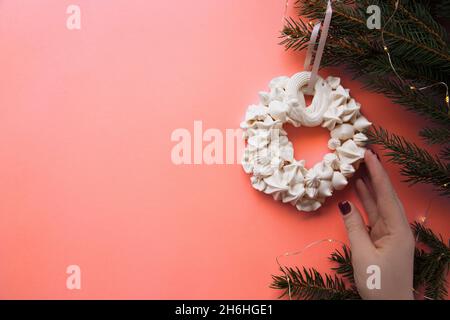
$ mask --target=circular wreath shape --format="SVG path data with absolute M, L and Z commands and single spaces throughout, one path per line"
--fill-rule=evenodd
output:
M 358 168 L 364 157 L 365 145 L 368 139 L 364 132 L 372 125 L 361 113 L 360 104 L 350 97 L 349 90 L 342 87 L 339 78 L 330 76 L 326 79 L 319 77 L 312 92 L 313 98 L 310 106 L 306 106 L 305 95 L 311 72 L 302 71 L 290 77 L 283 76 L 273 79 L 269 84 L 270 92 L 259 92 L 260 101 L 258 105 L 250 105 L 241 126 L 246 144 L 242 161 L 245 172 L 251 175 L 251 184 L 257 190 L 272 195 L 274 199 L 294 205 L 299 211 L 311 212 L 320 208 L 327 197 L 331 197 L 334 190 L 341 190 L 348 184 L 348 180 Z M 308 169 L 305 165 L 305 160 L 294 160 L 294 148 L 282 126 L 287 122 L 296 127 L 304 126 L 311 127 L 320 125 L 330 131 L 331 138 L 328 142 L 329 153 L 324 156 L 323 160 Z

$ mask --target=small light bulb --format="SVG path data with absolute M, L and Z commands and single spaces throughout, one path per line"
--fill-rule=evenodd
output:
M 385 52 L 388 52 L 388 50 L 387 46 L 384 46 L 383 48 Z
M 411 91 L 412 90 L 415 90 L 417 88 L 414 86 L 410 86 Z
M 449 101 L 449 96 L 447 95 L 445 99 L 445 101 L 448 105 Z

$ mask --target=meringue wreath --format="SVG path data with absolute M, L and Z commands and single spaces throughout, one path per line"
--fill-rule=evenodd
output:
M 311 73 L 304 71 L 296 74 L 290 78 L 284 76 L 273 79 L 269 84 L 270 92 L 259 92 L 260 104 L 249 106 L 245 116 L 245 121 L 241 123 L 246 144 L 242 160 L 243 167 L 246 173 L 252 174 L 251 183 L 254 188 L 267 194 L 271 194 L 274 199 L 294 205 L 300 211 L 310 212 L 319 209 L 328 197 L 332 196 L 334 190 L 341 190 L 348 184 L 348 180 L 354 173 L 363 159 L 365 150 L 364 146 L 368 139 L 364 133 L 372 124 L 360 113 L 360 104 L 350 97 L 348 89 L 344 89 L 340 84 L 340 78 L 330 76 L 325 80 L 319 76 L 314 86 L 312 103 L 307 108 L 305 99 L 306 89 Z M 311 127 L 320 125 L 330 131 L 331 136 L 327 146 L 332 152 L 326 154 L 321 161 L 309 169 L 305 167 L 305 160 L 294 160 L 294 148 L 282 126 L 287 122 L 296 127 L 302 126 Z

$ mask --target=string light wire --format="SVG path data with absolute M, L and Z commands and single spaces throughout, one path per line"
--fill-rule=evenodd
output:
M 387 26 L 391 22 L 398 10 L 400 0 L 396 0 L 393 13 L 390 15 L 386 22 L 383 26 L 381 30 L 381 38 L 383 49 L 387 55 L 390 66 L 396 76 L 400 81 L 404 83 L 408 83 L 398 72 L 393 63 L 391 54 L 385 40 L 384 33 L 385 35 L 385 30 Z M 436 86 L 444 86 L 446 91 L 445 98 L 445 102 L 447 109 L 450 115 L 450 107 L 449 90 L 448 85 L 444 82 L 437 82 L 430 85 L 425 86 L 421 87 L 417 87 L 409 80 L 409 87 L 412 91 L 416 90 L 421 91 L 426 90 L 432 88 Z
M 279 267 L 285 276 L 288 286 L 288 290 L 289 300 L 292 300 L 292 294 L 291 290 L 290 277 L 289 277 L 285 267 L 280 263 L 280 258 L 285 257 L 301 255 L 306 251 L 311 248 L 315 247 L 323 243 L 338 243 L 342 245 L 346 245 L 342 241 L 329 238 L 325 239 L 323 239 L 312 242 L 308 244 L 301 249 L 297 251 L 293 252 L 287 252 L 283 254 L 276 257 L 276 261 Z

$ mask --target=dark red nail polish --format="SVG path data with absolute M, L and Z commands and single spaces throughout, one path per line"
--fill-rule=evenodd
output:
M 362 175 L 361 178 L 361 179 L 366 185 L 368 183 L 367 178 L 366 176 Z
M 348 202 L 349 201 L 339 202 L 338 206 L 341 212 L 341 214 L 345 216 L 346 215 L 349 213 L 350 213 L 351 209 L 350 203 Z
M 374 149 L 369 148 L 369 151 L 376 156 L 379 161 L 380 159 L 379 155 L 373 150 Z

